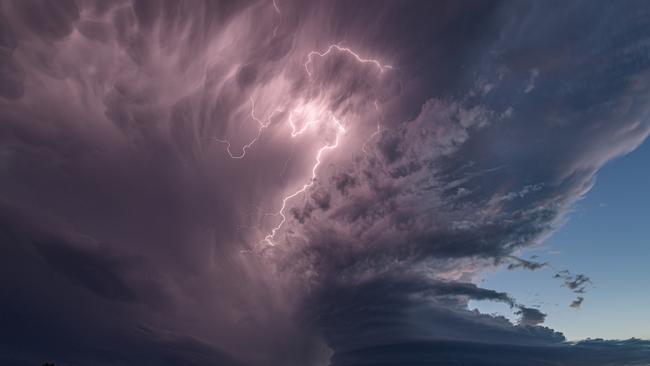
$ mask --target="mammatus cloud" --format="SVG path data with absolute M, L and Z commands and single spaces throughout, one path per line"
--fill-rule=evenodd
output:
M 567 211 L 592 187 L 594 174 L 609 160 L 636 149 L 648 136 L 647 6 L 642 2 L 558 3 L 446 2 L 441 3 L 256 1 L 38 1 L 3 1 L 0 6 L 0 245 L 3 331 L 0 335 L 0 363 L 31 365 L 47 360 L 66 365 L 268 365 L 445 364 L 451 360 L 470 365 L 554 363 L 560 365 L 644 365 L 650 354 L 650 344 L 643 340 L 566 342 L 561 332 L 542 326 L 545 314 L 503 293 L 475 285 L 481 272 L 503 262 L 511 268 L 538 269 L 546 265 L 514 255 L 541 241 L 562 223 Z M 469 300 L 498 301 L 517 309 L 519 323 L 468 309 Z M 579 307 L 588 277 L 566 273 L 559 276 L 580 297 L 570 306 Z

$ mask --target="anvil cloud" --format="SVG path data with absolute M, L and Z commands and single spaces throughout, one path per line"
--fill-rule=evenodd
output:
M 1 303 L 0 364 L 31 365 L 48 360 L 63 365 L 404 365 L 411 364 L 522 365 L 647 365 L 650 343 L 640 340 L 567 342 L 561 333 L 543 325 L 545 314 L 504 293 L 477 286 L 478 275 L 503 263 L 534 270 L 545 265 L 516 257 L 518 251 L 540 242 L 562 223 L 567 212 L 593 185 L 594 174 L 609 160 L 636 149 L 650 133 L 648 36 L 650 8 L 643 2 L 520 2 L 234 1 L 166 1 L 19 0 L 0 2 L 0 275 Z M 468 309 L 469 300 L 500 301 L 516 309 L 519 323 Z M 565 284 L 589 277 L 564 273 Z

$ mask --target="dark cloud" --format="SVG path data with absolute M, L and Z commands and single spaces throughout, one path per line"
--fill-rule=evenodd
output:
M 584 295 L 586 292 L 588 285 L 592 283 L 591 279 L 587 275 L 581 274 L 573 275 L 570 271 L 565 269 L 560 271 L 556 273 L 553 277 L 557 279 L 561 279 L 563 283 L 562 285 L 577 295 L 576 299 L 570 303 L 570 307 L 579 308 L 582 304 L 584 300 Z
M 588 365 L 592 366 L 618 364 L 622 365 L 639 366 L 647 364 L 649 342 L 631 339 L 626 341 L 609 341 L 597 340 L 543 347 L 537 346 L 503 345 L 485 344 L 468 342 L 446 341 L 415 342 L 385 345 L 379 345 L 374 347 L 349 351 L 335 356 L 332 361 L 332 366 L 358 365 L 446 365 L 455 363 L 459 364 L 477 366 L 500 365 L 529 365 L 533 366 L 550 364 L 571 366 Z
M 54 270 L 68 277 L 73 281 L 77 282 L 100 296 L 115 300 L 130 301 L 135 300 L 135 294 L 118 272 L 121 266 L 118 258 L 111 258 L 110 253 L 103 252 L 101 248 L 94 250 L 86 250 L 82 248 L 76 248 L 65 243 L 44 241 L 34 243 L 34 246 L 47 265 L 52 266 Z
M 335 184 L 336 189 L 342 194 L 345 195 L 349 189 L 355 187 L 358 183 L 356 178 L 352 175 L 344 172 L 338 175 L 334 175 L 331 179 Z
M 515 263 L 509 263 L 507 267 L 508 270 L 513 270 L 519 268 L 530 270 L 537 270 L 545 267 L 550 264 L 547 262 L 537 262 L 530 260 L 526 260 L 513 256 L 507 257 Z
M 553 344 L 564 341 L 563 335 L 548 328 L 537 326 L 545 316 L 539 312 L 516 304 L 507 294 L 478 287 L 474 284 L 431 280 L 426 280 L 414 275 L 397 278 L 392 275 L 375 277 L 371 280 L 354 283 L 342 278 L 321 287 L 321 291 L 315 294 L 308 308 L 314 312 L 304 315 L 321 328 L 330 345 L 339 351 L 369 347 L 379 344 L 391 344 L 425 339 L 456 340 L 462 341 L 527 344 Z M 470 299 L 502 302 L 520 309 L 522 321 L 516 327 L 504 318 L 477 313 L 467 309 L 467 303 Z
M 566 280 L 565 285 L 570 289 L 577 293 L 584 293 L 585 289 L 585 285 L 586 283 L 590 283 L 591 281 L 588 277 L 582 274 L 577 275 L 571 279 Z
M 12 1 L 11 5 L 14 11 L 13 13 L 24 25 L 28 30 L 36 34 L 46 41 L 59 39 L 69 35 L 73 29 L 73 25 L 79 18 L 79 8 L 73 0 L 56 1 L 46 0 L 39 0 L 35 1 Z
M 476 286 L 480 273 L 506 262 L 509 268 L 540 269 L 548 264 L 514 256 L 559 228 L 573 204 L 590 191 L 595 173 L 605 162 L 635 149 L 650 133 L 648 119 L 647 5 L 642 2 L 507 3 L 503 2 L 247 1 L 40 1 L 0 2 L 0 277 L 2 326 L 0 363 L 23 365 L 49 361 L 64 365 L 319 365 L 398 364 L 536 365 L 548 361 L 558 365 L 643 364 L 648 358 L 648 343 L 639 340 L 567 343 L 562 333 L 543 326 L 544 311 L 525 306 L 508 294 Z M 517 310 L 519 323 L 468 309 L 469 300 L 499 301 Z M 579 307 L 590 278 L 566 272 L 556 275 L 578 297 L 570 306 Z
M 547 315 L 537 309 L 533 308 L 528 308 L 523 306 L 519 306 L 518 310 L 514 313 L 520 316 L 519 325 L 538 325 L 543 323 Z
M 583 300 L 584 302 L 584 297 L 582 296 L 577 296 L 577 298 L 573 301 L 571 302 L 570 307 L 577 308 L 579 308 L 582 304 Z

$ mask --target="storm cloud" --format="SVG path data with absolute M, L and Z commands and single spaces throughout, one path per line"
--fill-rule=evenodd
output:
M 547 265 L 518 258 L 520 251 L 539 243 L 561 225 L 574 204 L 591 190 L 596 172 L 610 160 L 634 150 L 650 135 L 648 46 L 650 9 L 643 1 L 506 2 L 246 1 L 147 1 L 37 0 L 0 2 L 0 275 L 1 305 L 0 364 L 32 365 L 48 361 L 63 365 L 298 365 L 447 364 L 452 361 L 468 365 L 645 365 L 650 357 L 650 345 L 644 340 L 588 340 L 570 344 L 560 332 L 544 326 L 545 314 L 503 293 L 477 285 L 480 274 L 508 262 L 511 269 L 537 269 Z M 468 309 L 469 300 L 499 301 L 517 310 L 518 322 Z M 559 276 L 580 297 L 569 306 L 580 306 L 588 276 Z

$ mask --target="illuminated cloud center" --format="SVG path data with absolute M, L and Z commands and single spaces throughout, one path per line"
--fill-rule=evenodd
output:
M 295 191 L 283 197 L 281 206 L 277 212 L 264 214 L 265 216 L 280 217 L 279 221 L 264 238 L 264 242 L 270 245 L 275 245 L 274 240 L 276 234 L 286 222 L 287 218 L 285 213 L 290 200 L 304 193 L 312 187 L 318 176 L 318 169 L 324 158 L 325 153 L 338 147 L 341 139 L 346 131 L 344 124 L 329 107 L 330 100 L 306 100 L 301 99 L 293 103 L 294 107 L 289 111 L 288 115 L 285 113 L 287 122 L 291 129 L 290 137 L 295 138 L 301 136 L 310 128 L 319 129 L 324 132 L 333 131 L 333 141 L 327 142 L 317 150 L 311 170 L 310 175 L 305 183 Z M 225 144 L 228 155 L 233 159 L 241 159 L 245 158 L 247 150 L 251 148 L 260 138 L 264 130 L 269 127 L 276 115 L 285 111 L 285 106 L 276 107 L 269 115 L 263 118 L 256 116 L 255 107 L 255 99 L 251 97 L 251 107 L 250 118 L 259 124 L 255 137 L 241 147 L 240 153 L 233 153 L 231 144 L 229 140 L 215 138 L 216 141 Z M 382 73 L 386 70 L 392 69 L 391 65 L 383 65 L 379 60 L 363 58 L 350 48 L 334 44 L 329 46 L 325 52 L 312 51 L 308 53 L 304 66 L 306 72 L 311 80 L 312 74 L 310 67 L 315 57 L 327 57 L 336 53 L 343 54 L 361 64 L 370 64 L 376 67 Z M 365 140 L 371 140 L 379 131 L 380 125 L 377 130 Z M 372 103 L 377 111 L 380 109 L 376 100 Z M 365 150 L 365 142 L 361 149 Z

